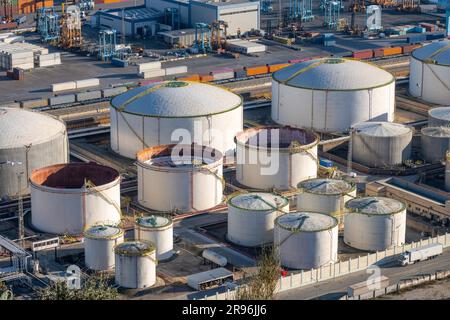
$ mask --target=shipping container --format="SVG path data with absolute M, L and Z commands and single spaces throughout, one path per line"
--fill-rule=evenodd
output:
M 150 78 L 163 77 L 165 76 L 165 69 L 154 69 L 150 70 L 146 70 L 140 73 L 139 74 L 140 77 L 144 79 Z
M 247 76 L 249 76 L 265 74 L 269 73 L 269 69 L 268 66 L 265 65 L 263 66 L 245 67 L 246 72 Z
M 127 67 L 128 65 L 128 61 L 119 59 L 117 58 L 112 58 L 111 61 L 112 64 L 119 67 Z
M 151 70 L 156 70 L 161 69 L 161 62 L 159 61 L 153 61 L 155 62 L 150 62 L 138 64 L 138 73 L 140 73 Z
M 20 102 L 3 102 L 2 104 L 1 102 L 0 108 L 19 108 L 21 107 Z
M 11 23 L 7 23 L 1 24 L 0 22 L 0 30 L 7 30 L 16 29 L 18 26 L 17 22 L 9 22 Z
M 180 81 L 200 81 L 200 75 L 198 74 L 193 74 L 188 76 L 182 77 L 177 77 L 176 79 Z
M 163 81 L 163 79 L 153 79 L 151 80 L 140 81 L 139 83 L 139 86 L 145 86 L 150 84 L 157 83 Z
M 28 109 L 40 107 L 44 107 L 48 106 L 48 99 L 32 99 L 30 100 L 21 101 L 20 103 L 21 105 L 21 108 L 28 108 Z
M 77 93 L 76 96 L 76 101 L 79 102 L 83 102 L 83 101 L 99 99 L 102 97 L 102 94 L 100 90 L 95 90 L 97 91 L 92 91 Z
M 445 38 L 445 33 L 436 33 L 432 34 L 427 34 L 426 36 L 426 40 L 432 40 L 441 39 Z
M 52 92 L 55 92 L 69 90 L 73 90 L 77 88 L 77 85 L 75 81 L 70 81 L 68 82 L 52 84 L 51 87 Z
M 127 91 L 128 89 L 125 87 L 114 87 L 116 88 L 111 88 L 103 89 L 102 92 L 102 97 L 105 98 L 112 97 L 123 93 Z
M 416 34 L 414 35 L 409 35 L 407 38 L 407 43 L 412 44 L 417 44 L 426 41 L 426 35 L 424 34 Z
M 165 75 L 173 75 L 187 73 L 188 71 L 188 67 L 186 66 L 176 66 L 174 67 L 170 67 L 165 69 Z
M 353 52 L 352 57 L 360 60 L 373 58 L 373 50 L 363 50 L 359 51 Z
M 200 81 L 203 82 L 210 82 L 214 80 L 212 75 L 208 75 L 210 74 L 206 75 L 200 75 Z
M 247 73 L 245 69 L 244 68 L 234 69 L 235 78 L 245 78 L 247 77 Z
M 76 87 L 77 89 L 84 88 L 99 86 L 100 84 L 100 82 L 98 78 L 90 78 L 92 79 L 87 79 L 75 81 L 76 83 Z
M 417 48 L 421 47 L 421 45 L 410 44 L 412 45 L 408 45 L 402 46 L 402 53 L 404 54 L 408 54 L 410 53 Z
M 376 57 L 383 57 L 384 55 L 384 48 L 375 48 L 377 49 L 373 49 L 373 56 Z
M 74 103 L 76 100 L 75 94 L 71 94 L 67 95 L 55 96 L 48 99 L 49 100 L 48 102 L 50 106 Z
M 280 63 L 282 64 L 277 64 L 267 65 L 268 67 L 268 72 L 271 73 L 275 72 L 279 70 L 288 66 L 290 66 L 290 63 Z
M 391 47 L 389 48 L 383 48 L 384 53 L 383 51 L 384 56 L 388 56 L 402 54 L 402 48 L 400 47 Z

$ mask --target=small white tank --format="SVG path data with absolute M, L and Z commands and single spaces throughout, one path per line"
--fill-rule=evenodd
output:
M 228 204 L 228 240 L 236 244 L 249 247 L 258 246 L 269 243 L 273 241 L 273 234 L 274 222 L 276 218 L 284 213 L 289 212 L 289 200 L 281 196 L 269 193 L 259 192 L 239 194 L 229 199 Z
M 150 243 L 139 241 L 128 241 L 122 243 L 115 247 L 115 283 L 121 287 L 139 289 L 149 287 L 155 284 L 156 280 L 156 265 L 157 263 L 155 246 Z
M 115 263 L 114 248 L 116 246 L 124 241 L 124 233 L 122 229 L 116 226 L 104 224 L 96 225 L 89 228 L 84 232 L 85 244 L 85 263 L 88 268 L 92 270 L 101 271 L 109 270 L 113 268 Z
M 142 240 L 152 242 L 156 247 L 156 256 L 158 260 L 165 260 L 171 257 L 173 253 L 173 223 L 171 218 L 167 216 L 149 215 L 151 216 L 140 217 L 136 218 L 134 231 L 136 240 Z
M 336 262 L 338 258 L 338 222 L 336 218 L 325 214 L 314 212 L 292 212 L 281 216 L 275 219 L 274 244 L 278 251 L 280 257 L 281 265 L 294 269 L 310 269 L 315 268 Z
M 352 199 L 348 201 L 345 206 L 346 212 L 344 218 L 344 242 L 350 246 L 362 250 L 372 251 L 389 249 L 395 246 L 399 246 L 405 243 L 406 221 L 406 205 L 402 202 L 394 199 L 383 197 L 364 197 Z

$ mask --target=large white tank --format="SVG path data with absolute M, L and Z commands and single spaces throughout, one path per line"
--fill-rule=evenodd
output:
M 149 287 L 155 284 L 156 280 L 156 265 L 157 263 L 155 246 L 151 243 L 140 241 L 128 241 L 120 244 L 115 247 L 115 283 L 122 287 L 139 289 Z
M 413 132 L 412 128 L 401 124 L 390 122 L 363 122 L 353 126 L 354 132 L 352 136 L 353 149 L 352 157 L 353 161 L 357 162 L 370 167 L 390 167 L 400 165 L 406 160 L 411 159 L 412 140 Z
M 431 109 L 428 112 L 428 126 L 431 127 L 440 127 L 438 126 L 446 127 L 450 127 L 450 107 L 439 107 Z
M 375 251 L 379 251 L 402 245 L 405 241 L 406 223 L 406 205 L 402 202 L 394 199 L 383 197 L 363 197 L 350 200 L 345 205 L 346 212 L 344 218 L 344 242 L 350 246 L 362 250 Z
M 88 268 L 92 270 L 101 271 L 109 270 L 114 268 L 115 261 L 114 248 L 116 246 L 124 241 L 124 231 L 115 225 L 101 224 L 100 225 L 96 225 L 89 228 L 84 232 L 85 258 L 85 263 Z
M 137 154 L 138 192 L 138 200 L 141 205 L 159 211 L 171 211 L 188 212 L 205 210 L 216 206 L 223 201 L 223 184 L 222 171 L 223 161 L 221 152 L 212 148 L 195 145 L 163 145 L 143 150 Z
M 165 260 L 171 257 L 173 253 L 173 224 L 172 220 L 169 216 L 155 215 L 151 215 L 149 216 L 139 217 L 135 219 L 135 227 L 134 229 L 135 239 L 147 241 L 153 243 L 156 248 L 156 256 L 158 260 Z
M 236 133 L 243 129 L 243 102 L 241 97 L 231 92 L 217 86 L 197 82 L 175 81 L 170 81 L 147 85 L 130 90 L 114 98 L 111 103 L 110 115 L 111 121 L 111 146 L 113 150 L 122 155 L 131 158 L 135 158 L 137 152 L 148 147 L 181 142 L 185 144 L 196 143 L 216 148 L 225 154 L 233 154 L 235 147 L 233 139 Z
M 429 102 L 437 104 L 448 105 L 450 100 L 450 40 L 443 40 L 426 45 L 413 51 L 411 55 L 410 64 L 409 91 L 412 96 L 417 97 Z
M 274 239 L 274 244 L 278 250 L 280 258 L 281 264 L 286 267 L 294 269 L 308 269 L 317 268 L 337 261 L 338 257 L 338 222 L 336 218 L 325 214 L 313 212 L 303 212 L 293 212 L 280 216 L 275 220 Z
M 445 181 L 445 186 L 447 191 L 450 192 L 450 149 L 448 152 L 447 150 L 446 156 Z
M 274 222 L 277 217 L 285 213 L 289 212 L 289 200 L 281 196 L 269 193 L 255 192 L 249 193 L 239 194 L 232 197 L 228 200 L 228 232 L 227 237 L 229 241 L 239 245 L 251 247 L 267 244 L 273 241 L 273 234 Z
M 395 79 L 392 74 L 376 66 L 364 62 L 340 58 L 324 58 L 295 64 L 275 72 L 272 77 L 272 118 L 276 123 L 297 127 L 312 128 L 318 131 L 328 132 L 345 131 L 357 123 L 370 120 L 385 121 L 393 121 L 395 105 Z
M 64 122 L 43 113 L 16 108 L 2 108 L 0 110 L 0 164 L 8 161 L 16 163 L 14 166 L 7 164 L 0 165 L 0 198 L 7 197 L 16 196 L 19 190 L 17 173 L 23 172 L 20 189 L 22 193 L 30 193 L 28 181 L 33 170 L 43 167 L 59 163 L 66 163 L 69 157 L 67 132 Z
M 237 134 L 235 139 L 237 156 L 236 167 L 236 178 L 238 182 L 249 187 L 260 189 L 286 189 L 295 188 L 298 183 L 303 180 L 316 177 L 318 168 L 317 147 L 319 140 L 318 136 L 310 130 L 292 128 L 290 127 L 266 127 L 264 128 L 253 128 L 245 130 Z
M 89 226 L 106 221 L 113 223 L 119 223 L 121 218 L 120 203 L 120 175 L 115 169 L 94 163 L 71 163 L 69 164 L 59 164 L 34 170 L 30 178 L 31 192 L 31 221 L 33 226 L 41 231 L 56 234 L 81 234 Z
M 421 154 L 423 159 L 428 162 L 433 163 L 444 161 L 446 153 L 450 146 L 450 128 L 444 127 L 424 127 L 421 131 Z
M 299 192 L 296 197 L 297 210 L 302 211 L 311 211 L 325 213 L 337 217 L 342 227 L 345 202 L 355 197 L 356 195 L 356 187 L 354 183 L 343 180 L 335 179 L 316 178 L 318 179 L 312 179 L 301 182 L 298 185 Z

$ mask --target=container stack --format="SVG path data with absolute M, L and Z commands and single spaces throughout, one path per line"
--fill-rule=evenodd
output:
M 187 66 L 178 66 L 167 68 L 161 68 L 161 62 L 157 61 L 144 63 L 138 65 L 138 75 L 144 79 L 161 77 L 182 74 L 187 73 Z
M 213 77 L 213 79 L 214 81 L 219 80 L 224 80 L 234 78 L 234 70 L 230 68 L 221 68 L 219 69 L 214 70 L 210 73 Z
M 35 65 L 38 67 L 45 67 L 50 66 L 57 65 L 61 64 L 61 60 L 59 51 L 56 53 L 46 54 L 36 55 L 35 58 Z

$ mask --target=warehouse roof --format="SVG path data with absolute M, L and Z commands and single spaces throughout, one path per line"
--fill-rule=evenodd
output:
M 322 213 L 312 212 L 291 212 L 278 217 L 275 221 L 275 223 L 282 228 L 292 231 L 302 231 L 309 232 L 320 231 L 330 229 L 336 226 L 339 222 L 333 217 Z
M 412 56 L 417 59 L 423 61 L 428 61 L 435 64 L 444 65 L 450 66 L 450 40 L 444 40 L 442 41 L 434 42 L 428 45 L 426 45 L 413 51 Z
M 42 143 L 50 140 L 58 135 L 65 134 L 66 128 L 64 123 L 43 113 L 30 111 L 16 108 L 0 108 L 0 126 L 1 130 L 0 137 L 0 149 L 15 148 L 23 148 L 25 145 Z
M 346 202 L 345 207 L 351 212 L 367 214 L 377 214 L 381 215 L 388 214 L 394 214 L 400 212 L 405 209 L 405 204 L 402 202 L 395 199 L 383 197 L 363 197 L 359 198 L 352 199 Z
M 296 187 L 303 189 L 307 192 L 316 194 L 335 195 L 345 194 L 355 189 L 355 185 L 343 180 L 335 179 L 324 179 L 317 178 L 311 179 L 300 182 Z
M 136 224 L 145 228 L 155 228 L 153 229 L 163 228 L 170 225 L 172 221 L 169 217 L 165 217 L 160 215 L 149 215 L 151 216 L 140 217 L 136 218 L 135 223 L 136 221 Z
M 130 113 L 143 116 L 156 117 L 195 117 L 216 114 L 232 110 L 242 105 L 242 100 L 240 96 L 217 86 L 194 82 L 182 81 L 169 81 L 165 82 L 155 83 L 133 89 L 115 97 L 112 101 L 112 106 L 117 109 L 126 113 Z
M 430 116 L 431 116 L 438 119 L 450 121 L 450 107 L 438 107 L 432 109 L 428 112 Z
M 229 204 L 236 207 L 243 209 L 259 211 L 259 210 L 263 211 L 276 209 L 281 208 L 287 205 L 289 201 L 284 197 L 269 193 L 263 192 L 254 192 L 250 193 L 240 194 L 233 197 L 229 200 Z
M 428 136 L 436 137 L 449 138 L 450 136 L 450 128 L 446 127 L 424 127 L 423 129 L 422 127 L 421 133 Z
M 97 225 L 91 227 L 85 231 L 84 236 L 88 238 L 108 239 L 112 239 L 117 238 L 123 235 L 123 230 L 116 226 L 108 225 Z
M 407 126 L 398 123 L 388 122 L 363 122 L 357 124 L 353 126 L 357 133 L 363 135 L 379 137 L 393 137 L 403 135 L 411 132 L 411 128 Z
M 395 81 L 394 76 L 388 72 L 374 65 L 359 61 L 340 58 L 323 58 L 294 64 L 275 72 L 273 75 L 274 80 L 290 86 L 318 90 L 356 90 L 372 88 L 383 86 L 391 83 Z

